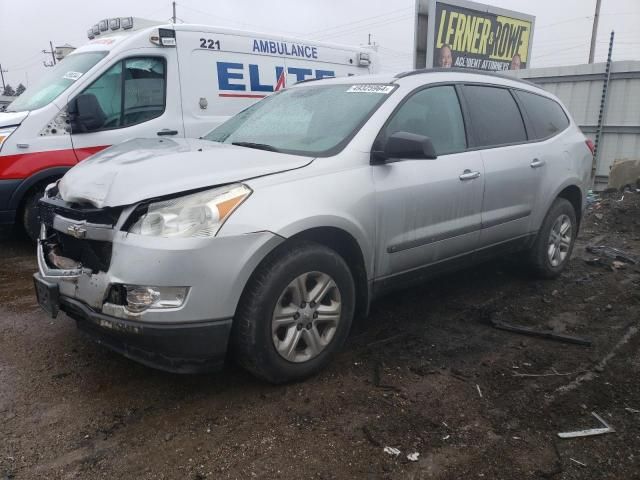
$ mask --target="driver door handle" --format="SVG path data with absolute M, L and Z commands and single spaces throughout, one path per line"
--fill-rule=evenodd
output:
M 460 180 L 463 181 L 471 180 L 480 177 L 480 172 L 476 171 L 472 171 L 468 169 L 465 169 L 464 171 L 459 177 Z
M 530 163 L 530 167 L 535 169 L 541 167 L 546 163 L 536 158 Z
M 162 130 L 157 132 L 157 135 L 160 136 L 173 136 L 178 134 L 178 130 L 164 129 Z

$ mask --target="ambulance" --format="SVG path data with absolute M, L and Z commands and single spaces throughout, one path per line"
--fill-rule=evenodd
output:
M 298 82 L 331 77 L 376 73 L 378 63 L 374 51 L 365 47 L 351 47 L 283 37 L 276 35 L 191 24 L 163 24 L 133 17 L 123 17 L 102 20 L 88 31 L 89 42 L 47 71 L 0 115 L 0 224 L 22 224 L 28 235 L 35 239 L 39 230 L 37 203 L 46 185 L 57 179 L 78 162 L 110 146 L 133 138 L 148 137 L 200 137 L 227 119 L 265 96 Z

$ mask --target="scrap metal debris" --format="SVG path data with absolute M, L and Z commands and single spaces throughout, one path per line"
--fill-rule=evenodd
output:
M 571 372 L 564 373 L 558 372 L 553 366 L 551 369 L 553 373 L 545 373 L 539 374 L 525 373 L 513 372 L 513 376 L 518 377 L 537 377 L 558 376 L 570 376 L 586 372 L 586 370 Z
M 385 446 L 383 450 L 384 450 L 384 452 L 394 457 L 396 457 L 400 455 L 400 453 L 401 453 L 399 449 L 393 447 Z
M 606 434 L 615 432 L 615 429 L 610 426 L 604 419 L 594 412 L 591 412 L 594 417 L 599 420 L 604 427 L 583 430 L 568 432 L 562 432 L 558 433 L 559 437 L 564 439 L 591 436 Z
M 583 467 L 587 467 L 588 466 L 584 463 L 570 457 L 569 460 Z
M 634 265 L 640 263 L 640 260 L 634 256 L 627 253 L 619 249 L 612 247 L 604 245 L 600 245 L 596 246 L 587 246 L 586 249 L 588 252 L 593 254 L 606 257 L 610 259 L 619 261 Z
M 560 341 L 585 346 L 591 346 L 592 342 L 591 340 L 580 337 L 573 336 L 555 333 L 552 331 L 545 331 L 537 330 L 532 328 L 510 324 L 493 319 L 490 319 L 490 322 L 493 327 L 498 329 L 537 337 Z

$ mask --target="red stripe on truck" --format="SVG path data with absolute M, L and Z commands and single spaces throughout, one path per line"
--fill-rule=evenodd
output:
M 80 148 L 77 148 L 74 150 L 78 161 L 81 161 L 92 155 L 101 151 L 109 147 L 111 145 L 104 145 L 102 146 L 96 146 Z
M 25 179 L 36 173 L 45 169 L 56 167 L 69 167 L 73 166 L 78 162 L 108 147 L 108 145 L 73 149 L 55 150 L 0 156 L 0 179 Z

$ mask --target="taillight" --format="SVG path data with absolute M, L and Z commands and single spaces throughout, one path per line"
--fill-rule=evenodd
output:
M 595 155 L 595 146 L 594 142 L 590 139 L 587 139 L 585 142 L 587 146 L 591 152 L 592 155 Z

